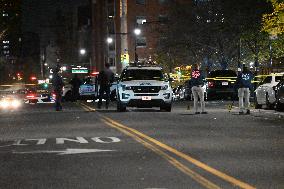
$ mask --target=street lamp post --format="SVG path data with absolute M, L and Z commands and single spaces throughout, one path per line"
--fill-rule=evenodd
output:
M 137 35 L 138 37 L 141 33 L 141 29 L 137 28 L 134 29 L 135 39 L 134 51 L 135 53 L 134 52 L 135 58 L 135 63 L 139 62 L 138 61 L 137 48 Z

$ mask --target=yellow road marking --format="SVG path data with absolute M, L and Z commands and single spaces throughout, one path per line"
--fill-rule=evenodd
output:
M 232 177 L 205 164 L 177 150 L 150 137 L 136 130 L 125 126 L 107 117 L 103 116 L 105 119 L 119 127 L 130 131 L 141 137 L 146 139 L 166 150 L 175 154 L 180 157 L 205 170 L 214 175 L 215 175 L 224 180 L 240 187 L 244 189 L 254 189 L 256 188 L 252 186 L 239 180 Z
M 205 187 L 209 189 L 221 189 L 221 188 L 213 183 L 187 167 L 174 158 L 164 152 L 151 144 L 140 138 L 134 134 L 126 130 L 121 128 L 110 122 L 104 119 L 102 119 L 104 123 L 108 125 L 113 128 L 117 129 L 123 133 L 131 137 L 135 140 L 140 143 L 147 148 L 151 150 L 165 159 L 171 164 L 178 169 L 195 180 L 196 181 Z
M 96 111 L 96 109 L 89 106 L 83 103 L 79 103 L 82 107 L 84 109 L 88 111 Z
M 134 134 L 138 135 L 140 140 L 143 140 L 140 138 L 144 138 L 165 150 L 166 150 L 182 158 L 193 164 L 210 173 L 232 184 L 244 189 L 256 189 L 256 188 L 246 183 L 241 181 L 218 170 L 203 163 L 198 160 L 193 158 L 188 155 L 181 152 L 165 144 L 161 143 L 161 142 L 142 133 L 137 130 L 130 128 L 119 123 L 113 120 L 112 119 L 102 115 L 100 115 L 100 116 L 113 125 L 116 126 L 117 129 L 129 132 L 131 132 L 131 134 L 135 136 Z M 88 106 L 84 104 L 81 104 L 90 110 L 95 111 L 95 109 Z

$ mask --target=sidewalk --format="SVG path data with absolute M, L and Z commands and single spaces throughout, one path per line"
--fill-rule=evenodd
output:
M 233 105 L 231 101 L 207 101 L 205 107 L 206 105 L 206 110 L 209 114 L 212 113 L 227 113 L 238 114 L 239 110 L 236 102 L 235 101 Z M 271 110 L 259 109 L 251 108 L 251 115 L 255 117 L 262 117 L 265 119 L 284 119 L 284 112 L 274 111 L 276 110 Z M 191 101 L 181 101 L 179 102 L 175 102 L 173 106 L 173 112 L 178 112 L 182 113 L 187 112 L 187 113 L 195 111 L 193 109 L 193 102 Z M 284 121 L 283 124 L 284 126 Z

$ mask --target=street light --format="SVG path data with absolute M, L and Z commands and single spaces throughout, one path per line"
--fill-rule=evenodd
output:
M 113 38 L 109 37 L 107 39 L 107 43 L 109 44 L 113 43 Z
M 135 39 L 135 49 L 134 47 L 135 53 L 135 63 L 139 62 L 138 61 L 137 48 L 137 36 L 141 34 L 141 29 L 137 28 L 134 29 Z
M 80 49 L 80 55 L 85 55 L 86 54 L 86 50 L 84 49 Z

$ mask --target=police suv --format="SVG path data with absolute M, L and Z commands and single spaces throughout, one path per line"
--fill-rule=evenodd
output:
M 134 107 L 143 108 L 160 107 L 160 111 L 164 111 L 171 112 L 173 92 L 168 79 L 164 75 L 161 67 L 147 66 L 131 66 L 125 68 L 122 73 L 118 82 L 116 91 L 117 97 L 117 111 L 126 111 L 126 107 Z

